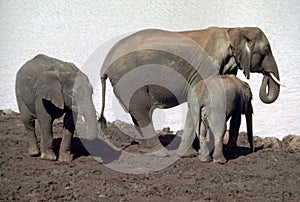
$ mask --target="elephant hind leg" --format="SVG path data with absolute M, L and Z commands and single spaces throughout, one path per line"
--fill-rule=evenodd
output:
M 185 124 L 181 139 L 181 141 L 179 147 L 177 151 L 177 155 L 181 157 L 190 157 L 197 156 L 198 152 L 193 148 L 192 149 L 193 140 L 195 140 L 195 118 L 196 120 L 200 117 L 193 117 L 192 114 L 191 109 L 188 109 L 188 112 L 187 112 Z
M 229 138 L 227 146 L 232 149 L 235 149 L 237 146 L 237 140 L 239 132 L 239 130 L 241 122 L 241 113 L 238 113 L 233 116 L 232 117 L 230 121 L 229 136 Z
M 40 149 L 39 149 L 37 140 L 35 130 L 35 119 L 33 118 L 29 118 L 31 119 L 23 120 L 27 133 L 27 140 L 29 145 L 28 150 L 28 154 L 33 157 L 35 156 L 39 156 L 40 154 Z
M 28 148 L 28 152 L 30 156 L 38 156 L 40 155 L 40 151 L 39 149 L 35 131 L 35 119 L 31 114 L 30 112 L 24 104 L 21 107 L 19 103 L 19 108 L 21 116 L 21 118 L 25 127 L 27 134 L 27 141 L 29 146 Z
M 156 132 L 153 125 L 152 120 L 150 117 L 150 111 L 146 110 L 142 111 L 136 112 L 132 112 L 130 113 L 133 121 L 137 130 L 138 130 L 142 137 L 138 140 L 143 147 L 148 148 L 154 148 L 160 145 L 161 145 Z
M 217 163 L 223 164 L 227 162 L 227 161 L 223 154 L 223 138 L 226 131 L 226 123 L 225 123 L 222 130 L 218 131 L 213 131 L 214 136 L 215 140 L 215 146 L 213 154 L 213 161 Z
M 200 147 L 199 154 L 199 158 L 201 162 L 208 162 L 212 161 L 212 159 L 210 155 L 210 151 L 211 152 L 213 148 L 212 143 L 212 139 L 210 136 L 211 134 L 209 129 L 208 131 L 208 126 L 207 128 L 203 122 L 201 124 L 200 122 L 199 135 L 198 133 L 199 139 L 199 143 Z

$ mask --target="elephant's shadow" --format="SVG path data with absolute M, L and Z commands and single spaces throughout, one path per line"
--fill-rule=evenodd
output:
M 246 156 L 251 154 L 252 153 L 253 153 L 250 147 L 244 146 L 237 146 L 234 148 L 229 148 L 225 143 L 223 146 L 223 151 L 224 157 L 228 160 L 232 160 L 237 158 L 241 156 Z M 178 149 L 181 139 L 181 137 L 179 137 L 176 135 L 171 134 L 169 135 L 164 135 L 159 137 L 161 144 L 165 147 L 170 150 L 174 150 Z M 198 137 L 195 137 L 195 139 L 193 142 L 192 146 L 197 152 L 200 148 Z M 261 149 L 261 148 L 256 147 L 254 152 L 255 152 Z M 212 150 L 211 154 L 212 156 L 212 152 L 213 152 Z
M 121 155 L 121 151 L 115 149 L 110 146 L 104 141 L 100 139 L 91 140 L 83 139 L 85 138 L 74 137 L 73 139 L 72 137 L 71 148 L 71 153 L 73 154 L 73 158 L 74 160 L 80 157 L 92 155 L 94 157 L 99 157 L 102 159 L 102 163 L 110 163 L 118 159 Z M 53 143 L 54 149 L 55 154 L 58 156 L 59 154 L 59 150 L 62 139 L 63 138 L 55 138 Z
M 237 146 L 234 148 L 230 148 L 226 145 L 223 145 L 223 152 L 224 156 L 227 160 L 231 160 L 236 159 L 241 156 L 245 156 L 249 155 L 253 153 L 251 149 L 252 148 L 241 146 Z M 255 152 L 259 150 L 259 148 L 255 148 L 255 149 L 254 153 Z

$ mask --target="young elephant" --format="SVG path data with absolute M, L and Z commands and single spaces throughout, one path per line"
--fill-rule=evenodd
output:
M 38 55 L 21 67 L 16 76 L 16 84 L 15 88 L 17 101 L 21 117 L 27 132 L 27 136 L 29 145 L 29 156 L 38 156 L 40 152 L 37 142 L 35 131 L 35 119 L 39 121 L 41 132 L 41 159 L 56 160 L 56 156 L 53 151 L 53 138 L 52 125 L 54 120 L 64 115 L 65 113 L 63 127 L 64 125 L 63 136 L 59 153 L 59 161 L 71 161 L 72 157 L 70 149 L 71 140 L 74 133 L 76 122 L 77 112 L 83 115 L 87 124 L 87 139 L 95 139 L 97 135 L 97 124 L 95 107 L 92 101 L 92 88 L 87 76 L 78 69 L 74 64 L 65 62 L 43 55 Z
M 247 126 L 248 139 L 250 146 L 253 152 L 252 112 L 253 114 L 253 110 L 251 102 L 252 96 L 251 90 L 248 84 L 240 80 L 234 75 L 220 75 L 211 77 L 205 80 L 201 80 L 196 85 L 192 86 L 188 96 L 188 112 L 181 143 L 178 150 L 178 154 L 181 155 L 187 150 L 194 139 L 194 134 L 198 135 L 200 146 L 199 158 L 203 161 L 211 161 L 209 154 L 214 148 L 213 157 L 214 162 L 222 163 L 226 163 L 226 160 L 223 154 L 223 137 L 226 130 L 226 123 L 230 117 L 231 119 L 230 124 L 228 145 L 231 147 L 235 147 L 241 121 L 241 114 L 245 114 L 246 118 Z M 206 135 L 212 134 L 207 145 L 206 143 Z

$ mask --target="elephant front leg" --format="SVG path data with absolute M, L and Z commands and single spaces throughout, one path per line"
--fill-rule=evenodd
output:
M 64 117 L 64 126 L 62 134 L 62 141 L 60 146 L 59 155 L 58 161 L 65 162 L 69 162 L 73 160 L 73 156 L 71 153 L 71 141 L 75 130 L 75 126 L 77 115 L 75 112 L 73 117 L 72 111 L 67 111 Z
M 53 135 L 52 126 L 53 120 L 50 118 L 52 117 L 41 117 L 43 118 L 38 118 L 40 126 L 41 132 L 41 159 L 50 160 L 56 160 L 56 156 L 53 150 Z

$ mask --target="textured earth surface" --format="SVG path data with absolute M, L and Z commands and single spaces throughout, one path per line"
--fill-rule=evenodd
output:
M 225 147 L 225 155 L 228 160 L 226 164 L 222 165 L 214 163 L 201 163 L 197 157 L 180 158 L 165 168 L 152 172 L 142 172 L 142 174 L 131 174 L 110 169 L 107 163 L 112 163 L 120 157 L 121 150 L 115 149 L 97 153 L 89 152 L 101 157 L 101 161 L 89 154 L 80 138 L 74 138 L 72 144 L 73 161 L 69 163 L 63 162 L 42 160 L 38 157 L 28 157 L 27 152 L 27 145 L 24 127 L 18 114 L 8 111 L 0 111 L 0 201 L 141 201 L 300 201 L 300 137 L 289 135 L 281 141 L 275 138 L 263 138 L 255 137 L 255 153 L 250 153 L 244 132 L 240 134 L 237 148 L 233 150 Z M 133 138 L 123 133 L 134 133 L 132 126 L 121 122 L 109 123 L 105 132 L 106 138 L 118 148 L 131 153 L 142 154 L 147 150 L 136 143 Z M 61 121 L 55 121 L 54 126 L 54 149 L 58 154 L 62 125 Z M 176 136 L 166 129 L 161 134 L 160 138 L 163 144 Z M 110 151 L 115 154 L 107 158 L 103 157 Z M 160 157 L 162 161 L 167 160 L 168 156 Z

